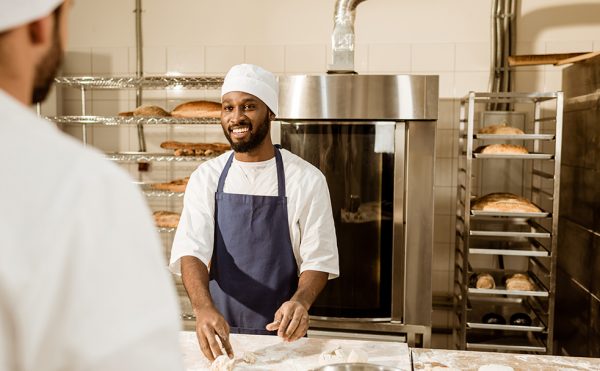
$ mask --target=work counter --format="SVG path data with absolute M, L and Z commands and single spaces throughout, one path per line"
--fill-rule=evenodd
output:
M 367 353 L 369 363 L 395 367 L 401 370 L 479 370 L 509 370 L 499 366 L 510 367 L 514 370 L 562 370 L 600 370 L 600 358 L 563 357 L 555 356 L 500 353 L 410 348 L 404 343 L 338 339 L 304 338 L 292 343 L 286 343 L 274 336 L 232 334 L 230 338 L 237 359 L 234 370 L 279 370 L 304 371 L 316 368 L 323 362 L 323 353 L 328 354 L 338 349 L 348 352 L 356 349 Z M 194 332 L 185 331 L 179 336 L 185 365 L 187 371 L 209 370 L 210 364 L 201 354 Z M 251 353 L 255 362 L 247 362 L 243 360 L 245 353 Z

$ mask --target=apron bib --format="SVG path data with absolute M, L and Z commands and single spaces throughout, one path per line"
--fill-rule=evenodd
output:
M 297 266 L 293 252 L 289 231 L 283 162 L 279 149 L 275 147 L 278 188 L 278 196 L 259 196 L 223 193 L 226 178 L 234 157 L 232 152 L 221 174 L 215 198 L 215 238 L 213 255 L 211 260 L 209 289 L 215 305 L 230 325 L 231 333 L 256 334 L 276 334 L 266 330 L 264 326 L 273 321 L 276 310 L 296 292 L 298 280 Z

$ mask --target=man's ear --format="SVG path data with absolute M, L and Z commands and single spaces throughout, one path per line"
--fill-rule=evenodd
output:
M 270 121 L 273 121 L 276 117 L 276 116 L 273 112 L 269 110 L 269 117 Z
M 36 45 L 41 44 L 50 43 L 52 38 L 53 26 L 54 18 L 52 14 L 34 21 L 28 24 L 27 26 L 31 43 Z

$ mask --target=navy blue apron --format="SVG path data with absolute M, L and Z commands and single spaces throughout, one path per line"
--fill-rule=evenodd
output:
M 278 188 L 278 196 L 260 196 L 223 193 L 226 178 L 234 157 L 232 152 L 221 174 L 215 198 L 215 236 L 214 249 L 211 262 L 209 289 L 215 305 L 230 325 L 231 333 L 254 334 L 276 334 L 265 329 L 266 325 L 273 321 L 276 310 L 296 292 L 298 280 L 297 266 L 293 252 L 289 231 L 285 179 L 283 163 L 279 149 L 275 147 Z

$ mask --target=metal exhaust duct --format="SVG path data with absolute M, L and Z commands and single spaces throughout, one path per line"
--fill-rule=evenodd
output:
M 329 65 L 328 73 L 354 73 L 354 43 L 355 39 L 354 35 L 355 10 L 357 6 L 365 0 L 336 0 L 334 15 L 334 28 L 332 34 L 332 64 Z

